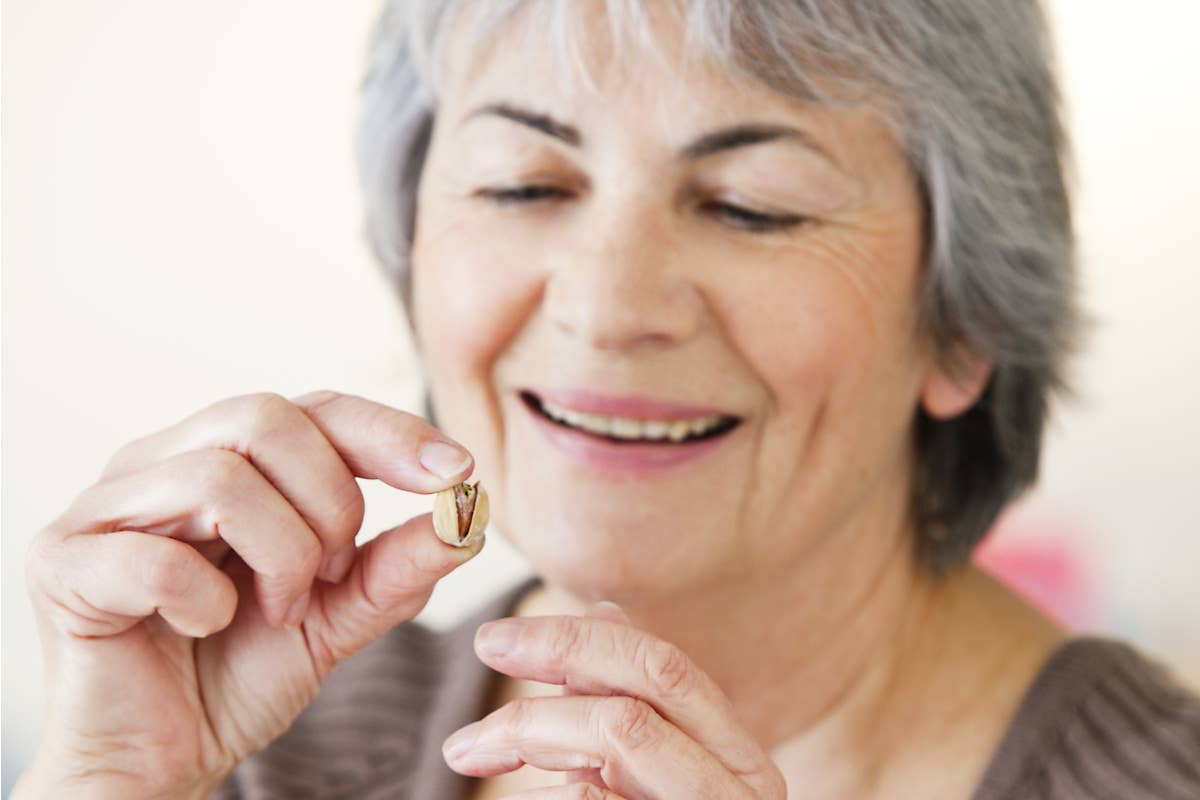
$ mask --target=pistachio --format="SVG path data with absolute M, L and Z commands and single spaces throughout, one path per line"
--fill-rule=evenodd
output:
M 436 533 L 441 540 L 456 547 L 470 547 L 483 537 L 489 516 L 489 500 L 486 492 L 478 482 L 472 485 L 462 483 L 442 491 L 436 495 L 433 513 L 433 522 Z

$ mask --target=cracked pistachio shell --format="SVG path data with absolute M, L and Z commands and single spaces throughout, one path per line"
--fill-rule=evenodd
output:
M 433 513 L 433 523 L 436 533 L 441 540 L 455 547 L 470 547 L 483 536 L 489 517 L 490 510 L 487 492 L 477 483 L 473 485 L 460 484 L 442 491 L 436 495 Z

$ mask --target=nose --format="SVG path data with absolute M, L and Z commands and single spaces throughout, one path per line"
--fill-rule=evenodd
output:
M 602 218 L 596 213 L 579 220 L 578 234 L 568 238 L 563 251 L 553 259 L 543 298 L 543 311 L 558 329 L 597 349 L 625 351 L 644 346 L 663 346 L 682 342 L 695 334 L 703 319 L 704 305 L 701 293 L 683 263 L 682 251 L 661 219 L 644 207 L 637 213 L 627 206 L 627 210 Z

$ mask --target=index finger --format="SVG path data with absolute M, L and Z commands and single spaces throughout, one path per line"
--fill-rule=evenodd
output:
M 518 678 L 566 686 L 576 694 L 608 695 L 619 694 L 641 699 L 722 762 L 726 768 L 752 785 L 767 785 L 774 764 L 737 718 L 731 703 L 715 682 L 675 645 L 631 626 L 613 620 L 568 616 L 512 617 L 487 623 L 478 629 L 475 642 L 477 655 L 492 668 Z M 513 637 L 505 644 L 505 632 Z
M 380 480 L 396 488 L 419 493 L 433 493 L 454 485 L 470 474 L 474 464 L 470 454 L 419 416 L 356 396 L 322 389 L 290 399 L 305 412 L 338 453 L 356 477 Z
M 468 452 L 416 415 L 359 397 L 322 389 L 288 399 L 268 392 L 223 399 L 171 426 L 125 445 L 108 461 L 101 480 L 123 476 L 185 451 L 206 448 L 224 448 L 244 455 L 292 500 L 303 503 L 303 497 L 320 497 L 319 487 L 344 482 L 353 487 L 352 477 L 378 479 L 394 487 L 419 493 L 433 493 L 454 485 L 469 475 L 474 463 Z
M 328 580 L 340 580 L 363 519 L 363 497 L 354 477 L 378 479 L 396 488 L 421 493 L 437 492 L 468 476 L 474 464 L 469 454 L 418 416 L 355 396 L 324 390 L 289 399 L 269 392 L 228 398 L 208 406 L 172 426 L 124 445 L 106 465 L 100 481 L 111 481 L 186 452 L 209 449 L 228 450 L 243 456 L 284 496 L 316 534 L 324 551 L 319 575 Z

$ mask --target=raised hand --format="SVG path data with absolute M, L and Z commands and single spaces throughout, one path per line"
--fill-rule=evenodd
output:
M 475 651 L 488 666 L 513 677 L 565 686 L 563 696 L 518 698 L 447 738 L 443 750 L 447 763 L 460 774 L 489 778 L 527 765 L 566 772 L 566 783 L 514 795 L 510 800 L 579 800 L 647 800 L 667 797 L 784 800 L 787 786 L 777 766 L 735 717 L 731 703 L 714 682 L 674 645 L 633 627 L 618 608 L 597 603 L 586 616 L 514 617 L 487 623 L 476 632 Z
M 483 544 L 458 550 L 436 539 L 428 513 L 409 520 L 356 549 L 354 539 L 363 520 L 363 496 L 354 478 L 374 478 L 403 490 L 430 494 L 460 481 L 473 469 L 470 456 L 419 417 L 358 397 L 318 391 L 289 400 L 271 393 L 235 397 L 213 404 L 172 427 L 130 443 L 111 459 L 97 482 L 34 539 L 27 562 L 28 581 L 43 644 L 50 706 L 43 740 L 14 797 L 28 791 L 41 796 L 206 796 L 237 763 L 282 733 L 314 696 L 333 665 L 424 607 L 437 580 L 471 558 Z

